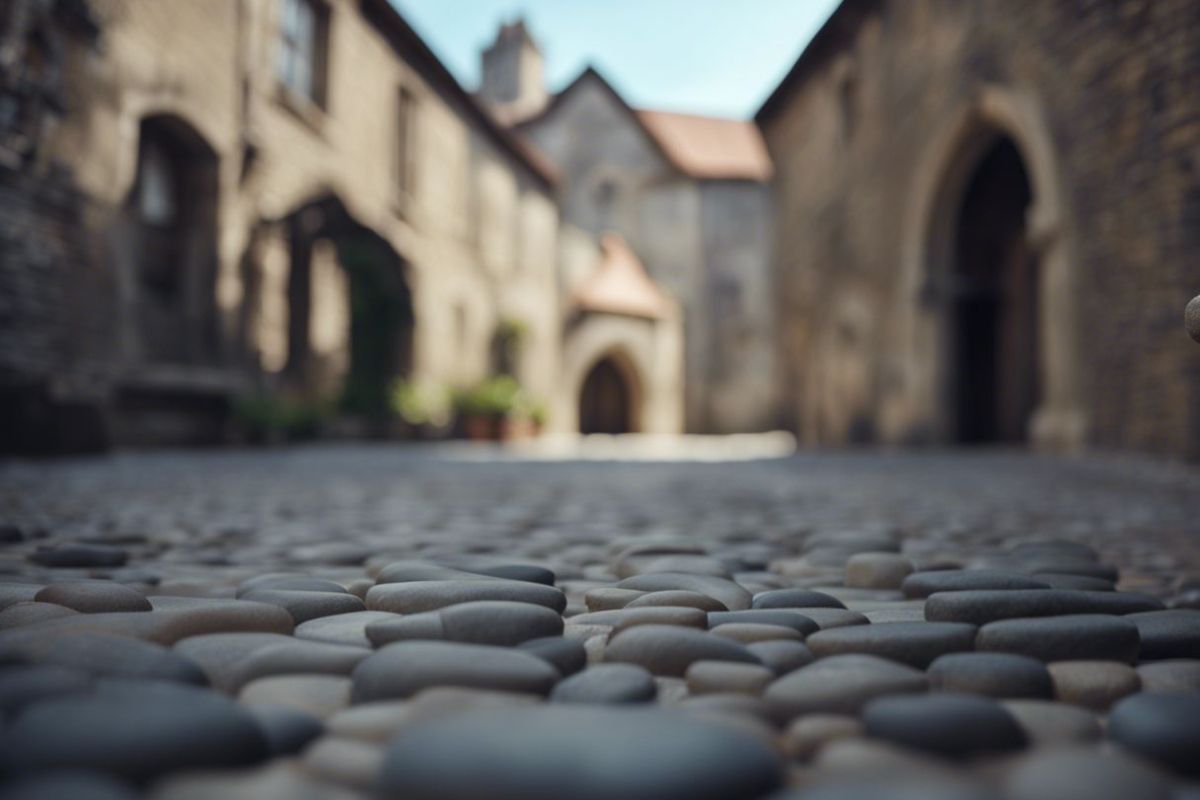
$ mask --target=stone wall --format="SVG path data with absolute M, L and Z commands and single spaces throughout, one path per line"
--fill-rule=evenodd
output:
M 469 384 L 487 375 L 492 335 L 502 321 L 518 317 L 530 332 L 520 371 L 533 393 L 548 399 L 557 388 L 560 326 L 557 282 L 557 208 L 547 173 L 531 166 L 482 116 L 385 5 L 364 0 L 328 0 L 327 98 L 322 107 L 284 92 L 277 76 L 280 3 L 227 0 L 90 0 L 102 42 L 97 48 L 72 47 L 65 56 L 66 112 L 45 142 L 46 158 L 69 177 L 67 186 L 81 197 L 75 223 L 47 232 L 52 247 L 33 237 L 62 217 L 56 204 L 37 206 L 34 224 L 19 216 L 39 200 L 22 184 L 6 183 L 0 190 L 19 195 L 0 215 L 0 238 L 20 240 L 24 250 L 5 248 L 4 284 L 32 287 L 18 299 L 22 345 L 9 348 L 23 357 L 22 374 L 66 374 L 66 362 L 39 355 L 52 344 L 84 340 L 78 321 L 48 318 L 53 292 L 81 293 L 113 333 L 93 362 L 101 365 L 100 406 L 114 410 L 130 386 L 173 394 L 200 391 L 225 398 L 287 367 L 289 317 L 298 312 L 287 293 L 292 269 L 285 233 L 294 213 L 321 198 L 333 198 L 355 224 L 385 243 L 403 264 L 416 322 L 412 378 L 440 383 Z M 216 190 L 212 281 L 197 290 L 211 313 L 216 349 L 199 364 L 147 363 L 135 318 L 137 246 L 129 234 L 129 208 L 139 169 L 139 128 L 147 118 L 162 118 L 183 129 L 212 156 Z M 398 189 L 398 95 L 403 87 L 413 100 L 407 188 Z M 94 256 L 85 264 L 64 254 L 74 248 Z M 322 328 L 320 347 L 338 350 Z M 62 276 L 58 283 L 41 279 L 37 270 Z
M 947 441 L 948 327 L 945 314 L 948 240 L 967 173 L 984 145 L 999 134 L 1015 143 L 1031 181 L 1033 197 L 1025 226 L 1039 265 L 1039 405 L 1029 422 L 1032 440 L 1048 446 L 1133 448 L 1178 456 L 1200 456 L 1200 356 L 1180 332 L 1180 312 L 1195 289 L 1195 257 L 1200 238 L 1200 8 L 1189 0 L 1047 3 L 1036 0 L 849 0 L 803 56 L 793 76 L 758 115 L 776 165 L 778 222 L 775 243 L 783 375 L 790 421 L 808 443 L 843 443 L 856 440 Z

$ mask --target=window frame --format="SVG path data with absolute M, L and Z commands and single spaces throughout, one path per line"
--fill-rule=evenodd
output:
M 280 0 L 280 15 L 277 28 L 277 58 L 275 70 L 277 81 L 285 98 L 293 105 L 298 103 L 324 110 L 328 110 L 329 96 L 329 63 L 331 10 L 325 0 Z M 301 68 L 304 72 L 303 81 L 298 75 Z

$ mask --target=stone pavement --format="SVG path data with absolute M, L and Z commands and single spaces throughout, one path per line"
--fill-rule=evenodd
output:
M 497 451 L 326 445 L 278 451 L 146 454 L 0 467 L 0 798 L 808 798 L 1188 799 L 1200 796 L 1200 472 L 1136 459 L 1057 460 L 1016 453 L 812 454 L 783 459 L 702 463 L 530 462 Z

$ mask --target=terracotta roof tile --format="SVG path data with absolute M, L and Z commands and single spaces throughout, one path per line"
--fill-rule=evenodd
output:
M 707 179 L 741 179 L 761 181 L 768 180 L 772 174 L 772 164 L 760 132 L 753 122 L 748 121 L 642 109 L 636 109 L 635 114 L 677 169 L 694 178 Z
M 621 236 L 609 232 L 601 238 L 602 257 L 594 272 L 578 287 L 573 296 L 573 307 L 582 311 L 619 314 L 656 319 L 665 317 L 670 313 L 672 302 L 669 297 L 647 274 L 641 262 Z

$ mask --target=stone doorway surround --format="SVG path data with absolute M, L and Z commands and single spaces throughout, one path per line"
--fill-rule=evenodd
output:
M 1074 245 L 1075 236 L 1050 133 L 1036 97 L 1027 90 L 989 85 L 979 90 L 972 101 L 960 107 L 937 130 L 917 163 L 902 235 L 900 296 L 907 311 L 901 321 L 901 339 L 907 362 L 914 366 L 905 401 L 906 413 L 893 414 L 890 427 L 925 425 L 942 441 L 950 441 L 953 417 L 949 394 L 948 313 L 941 286 L 952 270 L 957 206 L 978 159 L 999 136 L 1009 137 L 1019 151 L 1033 190 L 1026 223 L 1029 250 L 1039 263 L 1037 336 L 1041 394 L 1030 420 L 1029 440 L 1037 450 L 1075 451 L 1084 445 L 1087 433 L 1078 339 L 1077 298 L 1078 268 Z

